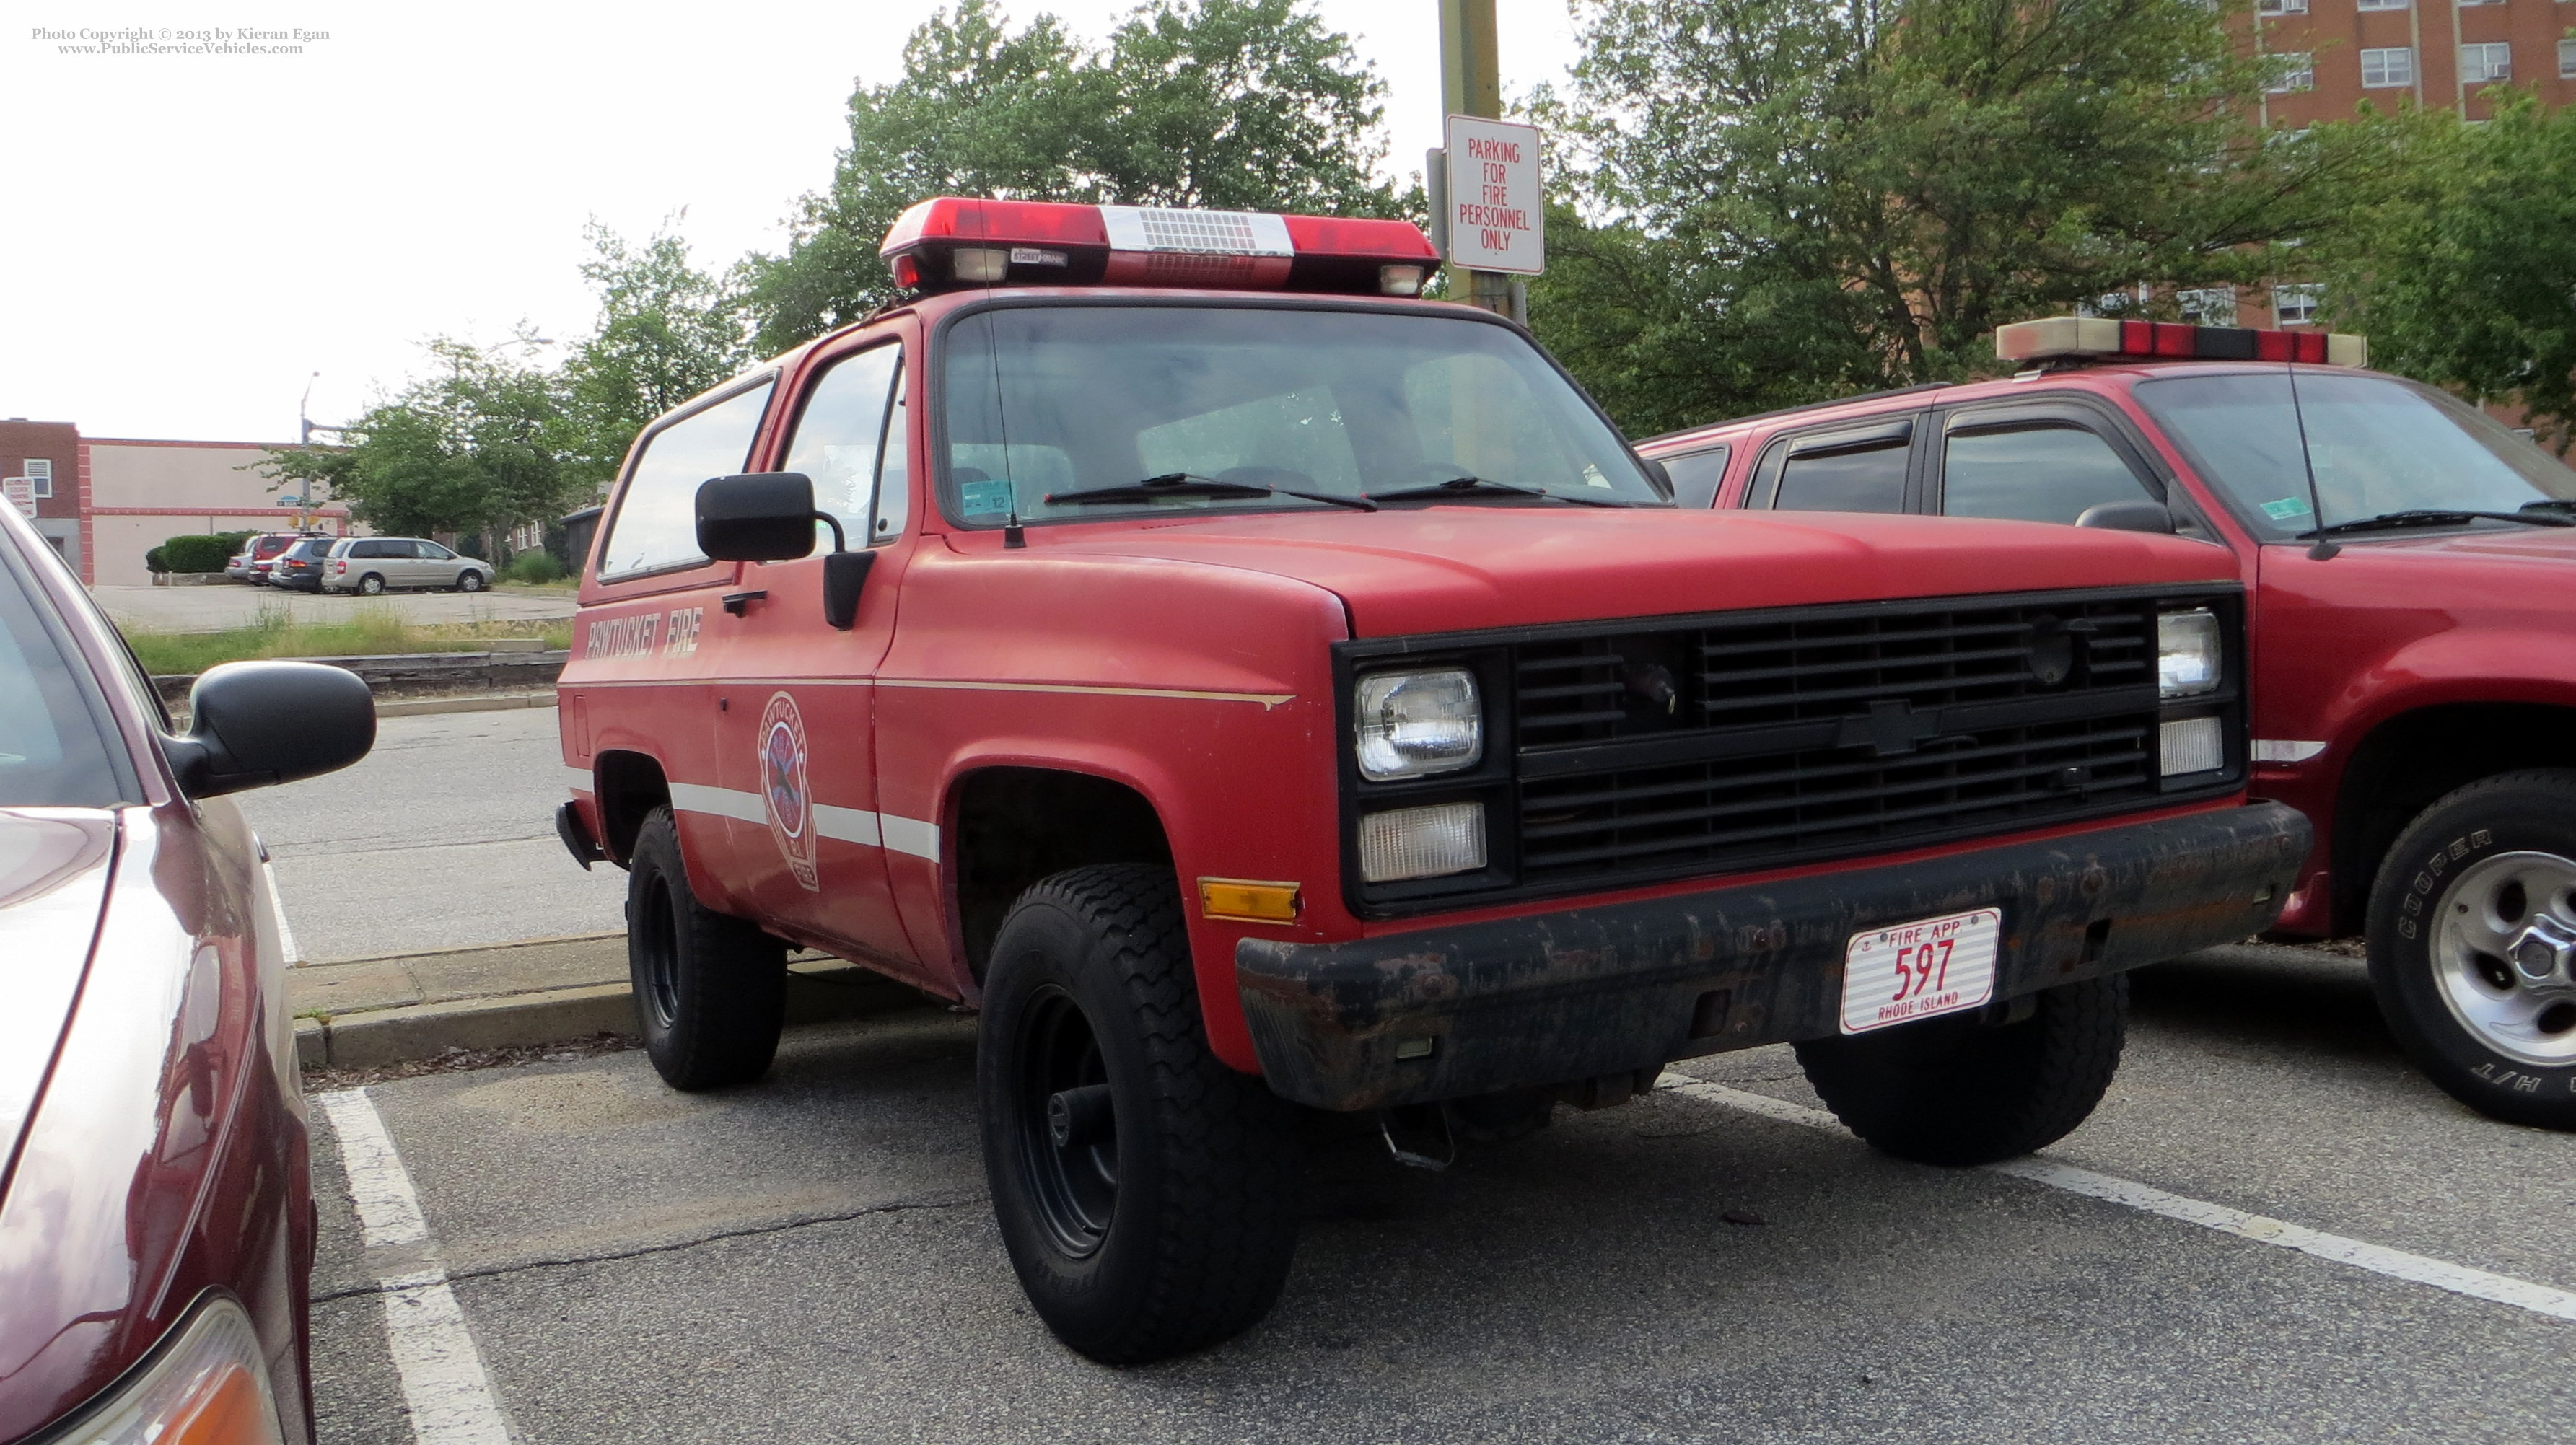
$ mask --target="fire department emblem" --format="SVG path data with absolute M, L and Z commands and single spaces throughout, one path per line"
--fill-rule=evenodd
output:
M 782 691 L 770 698 L 759 729 L 760 771 L 766 817 L 773 837 L 797 882 L 807 890 L 819 890 L 805 727 L 792 696 Z

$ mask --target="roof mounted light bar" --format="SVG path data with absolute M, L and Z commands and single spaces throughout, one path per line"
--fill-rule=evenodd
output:
M 2079 360 L 2097 358 L 2293 362 L 2359 367 L 2367 366 L 2367 339 L 2351 334 L 2205 326 L 2108 318 L 2065 316 L 2000 326 L 1995 334 L 1996 356 L 2007 361 Z
M 1420 229 L 1405 221 L 944 197 L 918 203 L 898 217 L 880 248 L 900 286 L 931 292 L 990 285 L 1117 285 L 1418 295 L 1439 258 Z

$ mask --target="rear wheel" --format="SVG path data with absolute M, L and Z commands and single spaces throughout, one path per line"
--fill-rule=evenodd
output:
M 2576 770 L 2545 769 L 2499 775 L 2458 789 L 2419 815 L 2394 844 L 2375 881 L 2368 914 L 2370 974 L 2384 1020 L 2407 1054 L 2436 1084 L 2475 1110 L 2505 1121 L 2560 1130 L 2576 1129 Z
M 1293 1108 L 1213 1056 L 1204 1035 L 1178 891 L 1165 868 L 1105 864 L 1060 872 L 1024 892 L 1001 926 L 986 977 L 978 1061 L 985 1163 L 1001 1236 L 1030 1304 L 1066 1346 L 1104 1363 L 1133 1365 L 1224 1340 L 1260 1319 L 1277 1299 L 1293 1256 L 1301 1180 Z
M 783 1027 L 786 945 L 748 921 L 704 908 L 690 890 L 670 808 L 655 808 L 639 831 L 630 865 L 628 913 L 631 982 L 647 1054 L 660 1076 L 675 1089 L 699 1090 L 756 1079 L 768 1069 Z
M 1838 1118 L 1873 1147 L 1900 1158 L 1937 1165 L 1970 1166 L 2024 1154 L 2053 1142 L 2078 1126 L 2098 1104 L 2117 1068 L 2124 1040 L 2128 993 L 2126 976 L 2114 976 L 2047 989 L 2034 996 L 2029 1017 L 2000 1025 L 1977 1013 L 1938 1018 L 1861 1035 L 1811 1040 L 1794 1046 L 1810 1082 Z
M 370 573 L 362 576 L 355 589 L 362 595 L 373 596 L 381 595 L 385 590 L 385 580 L 379 575 Z

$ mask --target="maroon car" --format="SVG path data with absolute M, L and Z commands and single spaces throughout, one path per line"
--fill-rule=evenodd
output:
M 192 727 L 176 733 L 120 641 L 61 562 L 14 509 L 0 509 L 0 1443 L 227 1445 L 311 1440 L 305 1313 L 315 1234 L 303 1106 L 283 984 L 279 922 L 259 843 L 224 793 L 329 771 L 361 758 L 374 741 L 373 699 L 354 674 L 313 664 L 239 663 L 209 671 L 191 696 Z

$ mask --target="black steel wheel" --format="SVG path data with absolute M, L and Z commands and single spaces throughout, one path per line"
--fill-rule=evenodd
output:
M 630 863 L 628 906 L 630 979 L 646 1051 L 658 1074 L 675 1089 L 697 1090 L 754 1080 L 769 1068 L 783 1027 L 787 946 L 749 921 L 716 912 L 699 904 L 689 886 L 672 811 L 666 806 L 653 810 L 639 832 Z
M 1238 1333 L 1260 1319 L 1279 1295 L 1294 1251 L 1301 1178 L 1293 1107 L 1216 1058 L 1206 1042 L 1178 890 L 1167 868 L 1102 864 L 1058 873 L 1025 891 L 1000 927 L 986 973 L 978 1062 L 985 1167 L 1002 1240 L 1033 1309 L 1066 1346 L 1108 1364 L 1136 1364 L 1186 1352 Z

